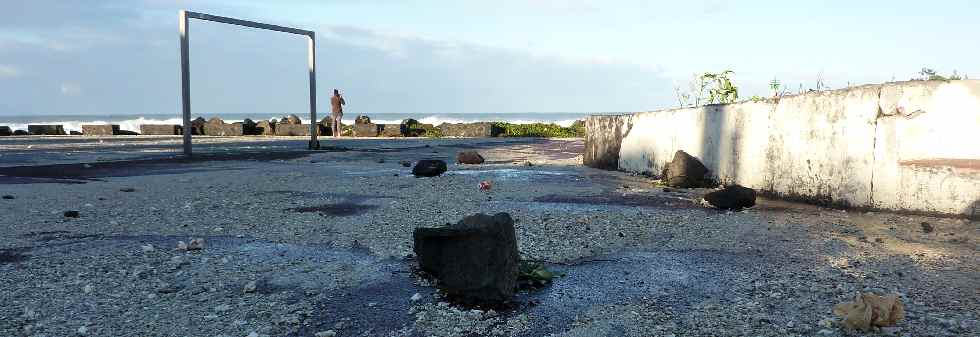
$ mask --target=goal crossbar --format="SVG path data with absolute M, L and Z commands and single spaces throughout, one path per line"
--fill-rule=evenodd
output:
M 318 128 L 316 122 L 316 77 L 315 54 L 315 33 L 311 31 L 276 25 L 203 13 L 181 10 L 179 14 L 181 82 L 181 99 L 183 115 L 183 151 L 186 156 L 192 155 L 191 139 L 192 132 L 191 123 L 190 82 L 189 57 L 189 34 L 188 19 L 195 19 L 281 32 L 307 36 L 308 46 L 309 101 L 310 113 L 310 137 L 309 148 L 314 149 L 320 148 L 317 139 Z

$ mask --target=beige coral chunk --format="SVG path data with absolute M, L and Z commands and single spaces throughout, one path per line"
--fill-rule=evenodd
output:
M 833 310 L 834 314 L 843 318 L 842 325 L 848 328 L 869 331 L 872 326 L 883 327 L 895 325 L 905 317 L 904 306 L 896 294 L 881 296 L 871 293 L 858 293 L 855 297 L 854 301 L 844 302 L 836 305 Z

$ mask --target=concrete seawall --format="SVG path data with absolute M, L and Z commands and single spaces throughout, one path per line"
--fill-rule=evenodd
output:
M 657 175 L 677 150 L 683 150 L 699 158 L 720 182 L 741 184 L 772 194 L 831 206 L 876 208 L 892 210 L 980 217 L 980 80 L 960 81 L 918 81 L 870 85 L 784 97 L 777 101 L 753 102 L 664 110 L 615 116 L 591 116 L 586 122 L 585 164 L 594 167 Z

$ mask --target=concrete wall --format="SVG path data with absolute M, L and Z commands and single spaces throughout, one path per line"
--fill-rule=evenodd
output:
M 777 101 L 733 104 L 657 111 L 618 116 L 592 116 L 587 121 L 585 164 L 589 166 L 658 175 L 676 150 L 683 150 L 701 159 L 715 178 L 728 183 L 737 183 L 773 194 L 829 205 L 877 208 L 932 213 L 980 215 L 980 80 L 946 82 L 920 81 L 871 85 L 785 97 Z

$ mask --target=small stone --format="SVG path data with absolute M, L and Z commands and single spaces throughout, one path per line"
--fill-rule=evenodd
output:
M 71 211 L 66 211 L 63 213 L 64 217 L 73 218 L 78 218 L 80 215 L 78 211 L 70 210 Z
M 410 300 L 413 302 L 417 302 L 422 299 L 422 295 L 419 293 L 415 293 L 415 294 L 411 296 Z
M 366 304 L 368 305 L 366 306 L 370 307 L 374 307 L 378 304 L 375 302 L 370 302 Z
M 89 329 L 85 326 L 78 327 L 77 332 L 82 335 L 88 334 L 87 333 Z
M 245 285 L 243 290 L 245 294 L 246 293 L 253 293 L 256 291 L 257 287 L 257 283 L 254 281 L 250 281 Z
M 123 192 L 135 192 L 136 190 L 135 188 L 127 187 L 125 188 L 121 188 L 120 191 Z
M 90 285 L 85 285 L 83 288 L 83 292 L 86 294 L 90 294 L 93 290 L 93 287 Z
M 325 330 L 327 331 L 323 331 L 315 333 L 315 337 L 332 337 L 336 336 L 336 332 L 332 330 Z
M 155 251 L 155 247 L 151 244 L 141 245 L 141 250 L 144 252 L 151 252 Z
M 11 200 L 16 198 L 15 197 L 11 195 L 6 195 L 2 196 L 2 200 L 3 199 Z

